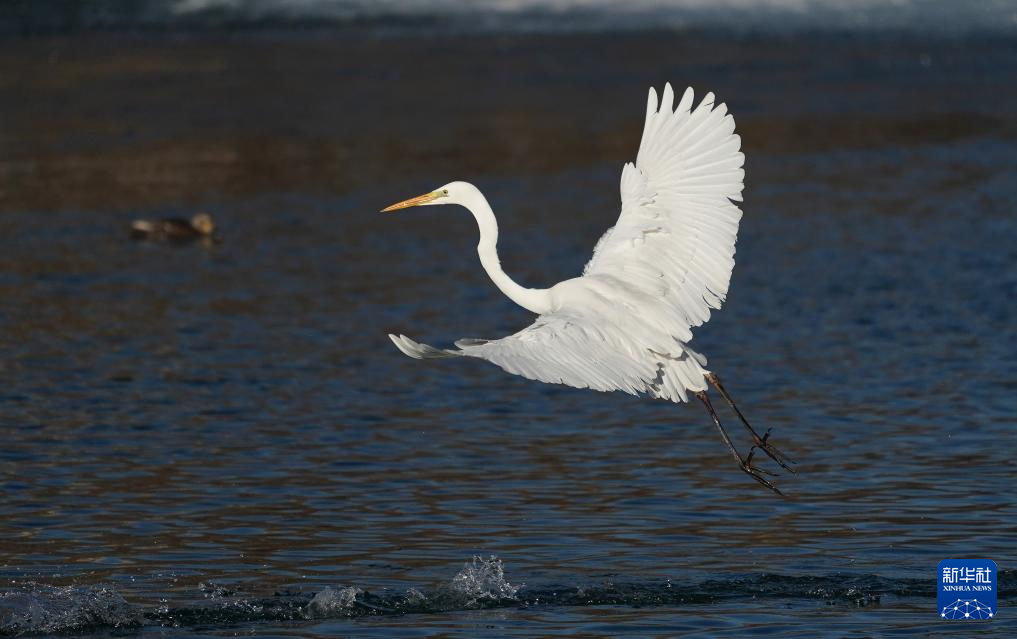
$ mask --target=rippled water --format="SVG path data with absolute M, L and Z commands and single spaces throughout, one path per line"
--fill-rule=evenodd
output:
M 1016 507 L 1012 453 L 1017 390 L 1016 268 L 1017 51 L 1010 42 L 871 39 L 726 39 L 685 34 L 517 36 L 461 42 L 314 32 L 225 36 L 72 36 L 0 43 L 0 149 L 2 380 L 0 391 L 0 632 L 135 632 L 143 635 L 482 636 L 864 636 L 878 633 L 953 637 L 958 630 L 935 615 L 935 568 L 942 558 L 986 556 L 1001 569 L 1000 616 L 978 630 L 988 637 L 1014 634 Z M 545 285 L 577 274 L 616 213 L 618 169 L 636 148 L 646 86 L 666 80 L 716 90 L 736 115 L 748 155 L 745 211 L 729 301 L 695 337 L 749 417 L 799 462 L 800 476 L 777 479 L 787 498 L 775 498 L 734 468 L 703 409 L 528 382 L 480 362 L 417 362 L 396 352 L 385 333 L 398 331 L 435 344 L 463 337 L 497 337 L 528 324 L 528 314 L 500 296 L 476 263 L 474 222 L 448 206 L 380 217 L 379 207 L 459 177 L 480 185 L 501 217 L 503 266 L 526 285 Z M 135 217 L 190 214 L 210 210 L 222 228 L 223 244 L 172 246 L 128 241 L 126 225 Z

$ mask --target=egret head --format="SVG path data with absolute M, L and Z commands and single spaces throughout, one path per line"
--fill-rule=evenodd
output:
M 431 192 L 405 200 L 384 208 L 381 212 L 390 212 L 406 208 L 418 206 L 453 204 L 465 204 L 468 199 L 476 193 L 479 193 L 475 187 L 467 182 L 456 181 L 447 184 Z

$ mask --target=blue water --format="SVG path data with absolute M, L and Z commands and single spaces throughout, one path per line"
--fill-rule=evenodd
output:
M 296 32 L 262 34 L 65 36 L 5 41 L 0 48 L 4 188 L 0 191 L 2 384 L 0 395 L 0 633 L 345 636 L 956 636 L 957 626 L 935 614 L 935 565 L 947 557 L 989 557 L 1000 566 L 1000 615 L 977 629 L 980 636 L 1013 636 L 1017 597 L 1013 438 L 1017 402 L 1015 92 L 1017 50 L 1006 39 L 973 41 L 679 38 L 672 33 L 505 36 L 495 41 Z M 384 205 L 460 177 L 480 186 L 501 218 L 503 267 L 525 285 L 544 286 L 579 273 L 597 239 L 616 217 L 619 167 L 635 151 L 647 85 L 665 80 L 716 90 L 730 106 L 745 138 L 747 189 L 731 293 L 694 340 L 751 420 L 799 463 L 800 476 L 775 479 L 787 497 L 778 499 L 736 469 L 702 408 L 533 383 L 480 362 L 418 362 L 399 354 L 385 333 L 404 333 L 436 345 L 462 337 L 498 337 L 528 324 L 530 316 L 500 295 L 476 264 L 474 223 L 465 212 L 443 207 L 378 216 Z M 213 213 L 225 240 L 218 245 L 131 242 L 126 227 L 134 217 L 188 216 L 199 209 Z M 721 412 L 737 442 L 746 440 L 732 414 Z

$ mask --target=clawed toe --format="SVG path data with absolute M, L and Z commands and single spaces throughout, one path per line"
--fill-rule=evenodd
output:
M 769 442 L 770 428 L 761 436 L 753 429 L 725 389 L 716 375 L 708 372 L 705 377 L 709 383 L 713 385 L 732 408 L 752 437 L 753 444 L 746 457 L 742 458 L 720 422 L 705 391 L 700 391 L 695 394 L 704 404 L 730 453 L 738 462 L 742 470 L 758 482 L 768 488 L 776 494 L 783 495 L 764 475 L 776 477 L 776 473 L 753 466 L 752 462 L 756 449 L 762 450 L 765 454 L 782 468 L 793 475 L 798 475 L 797 470 L 790 465 L 797 463 L 785 455 Z
M 760 449 L 775 462 L 783 468 L 794 475 L 797 475 L 797 471 L 788 464 L 797 464 L 794 460 L 788 457 L 767 441 L 770 435 L 771 429 L 767 429 L 766 433 L 761 438 L 753 433 L 753 437 L 754 445 Z
M 783 493 L 774 485 L 764 477 L 763 477 L 761 473 L 765 473 L 772 476 L 776 474 L 751 466 L 747 461 L 740 466 L 742 470 L 758 482 L 778 495 L 783 496 Z
M 754 453 L 755 447 L 751 450 L 742 465 L 743 470 L 750 469 L 756 473 L 763 474 L 774 477 L 779 475 L 775 472 L 761 468 L 752 465 L 752 461 Z

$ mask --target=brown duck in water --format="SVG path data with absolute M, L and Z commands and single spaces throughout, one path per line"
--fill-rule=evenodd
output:
M 131 237 L 135 239 L 146 239 L 168 241 L 185 241 L 199 239 L 205 239 L 217 243 L 221 241 L 221 237 L 215 233 L 215 225 L 210 215 L 203 213 L 198 213 L 188 220 L 180 218 L 172 218 L 157 220 L 136 220 L 131 223 Z

